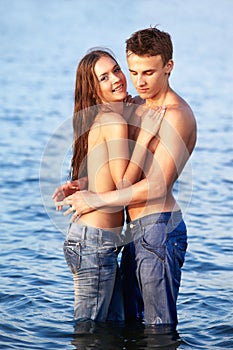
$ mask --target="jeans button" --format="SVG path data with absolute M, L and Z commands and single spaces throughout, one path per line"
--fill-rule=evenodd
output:
M 131 230 L 134 226 L 133 224 L 130 224 L 130 225 Z

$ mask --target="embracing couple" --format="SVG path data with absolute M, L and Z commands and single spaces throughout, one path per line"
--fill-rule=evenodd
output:
M 64 215 L 73 214 L 64 245 L 64 254 L 74 280 L 74 316 L 76 321 L 93 320 L 103 322 L 107 321 L 142 320 L 147 324 L 177 326 L 177 300 L 181 277 L 181 268 L 183 264 L 187 247 L 187 233 L 181 210 L 172 193 L 174 184 L 182 171 L 194 148 L 196 140 L 196 122 L 190 106 L 169 86 L 169 77 L 173 68 L 173 48 L 170 35 L 156 28 L 152 27 L 135 32 L 126 42 L 126 56 L 131 80 L 139 95 L 134 98 L 127 94 L 126 78 L 114 56 L 108 50 L 92 49 L 81 60 L 77 68 L 73 120 L 74 135 L 71 168 L 71 181 L 56 189 L 53 196 L 57 209 L 61 210 L 63 205 L 70 206 Z M 119 252 L 121 257 L 120 267 L 118 263 Z

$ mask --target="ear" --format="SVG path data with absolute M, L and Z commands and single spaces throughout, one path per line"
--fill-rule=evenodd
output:
M 165 72 L 168 74 L 171 72 L 174 66 L 174 61 L 171 59 L 170 59 L 165 66 Z

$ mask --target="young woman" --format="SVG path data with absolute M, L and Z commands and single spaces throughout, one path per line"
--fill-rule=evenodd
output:
M 53 198 L 57 202 L 63 199 L 66 195 L 75 190 L 75 186 L 80 178 L 88 177 L 88 190 L 98 193 L 124 187 L 139 180 L 141 175 L 148 145 L 159 129 L 164 112 L 164 108 L 160 108 L 154 113 L 146 112 L 143 116 L 142 128 L 139 132 L 130 161 L 128 141 L 128 128 L 127 123 L 123 116 L 123 102 L 127 96 L 127 86 L 125 76 L 116 60 L 107 50 L 92 50 L 83 57 L 77 68 L 73 119 L 74 137 L 71 175 L 73 188 L 62 186 L 55 191 Z M 69 227 L 64 245 L 64 252 L 67 263 L 73 275 L 75 300 L 74 305 L 74 316 L 76 321 L 93 320 L 97 321 L 116 320 L 120 321 L 124 320 L 124 314 L 117 259 L 118 248 L 122 245 L 120 232 L 124 223 L 124 213 L 123 208 L 103 208 L 97 211 L 92 211 L 79 217 L 74 217 Z M 71 205 L 66 214 L 72 213 L 74 209 Z M 61 203 L 57 203 L 57 208 L 61 209 Z

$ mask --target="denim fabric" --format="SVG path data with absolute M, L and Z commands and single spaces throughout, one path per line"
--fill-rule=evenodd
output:
M 134 320 L 141 321 L 143 318 L 143 310 L 144 310 L 142 298 L 137 279 L 136 274 L 136 266 L 137 268 L 135 257 L 135 246 L 131 243 L 126 243 L 122 251 L 120 269 L 121 269 L 123 292 L 124 302 L 125 318 L 127 321 Z M 127 232 L 127 237 L 129 237 L 129 232 Z
M 146 324 L 160 325 L 162 324 L 177 325 L 177 310 L 176 305 L 181 279 L 181 268 L 183 264 L 187 247 L 187 234 L 181 211 L 174 212 L 158 213 L 149 215 L 129 223 L 130 236 L 133 240 L 125 246 L 126 252 L 122 254 L 123 258 L 121 266 L 123 275 L 124 291 L 127 295 L 127 290 L 131 290 L 131 294 L 133 298 L 130 303 L 130 295 L 126 296 L 127 303 L 125 311 L 126 315 L 134 313 L 137 317 L 138 307 L 134 305 L 141 301 L 137 293 L 132 293 L 133 288 L 137 290 L 137 282 L 141 293 L 144 305 L 144 319 Z M 132 277 L 128 279 L 129 270 L 136 273 L 137 280 L 136 284 L 132 287 Z M 134 258 L 136 263 L 133 264 Z
M 77 223 L 72 223 L 69 228 L 66 239 L 63 246 L 64 253 L 66 261 L 72 273 L 74 282 L 74 317 L 76 321 L 81 321 L 92 320 L 102 322 L 107 320 L 120 321 L 124 321 L 124 315 L 122 289 L 117 258 L 117 248 L 121 243 L 120 236 L 115 233 L 97 228 L 84 226 Z

